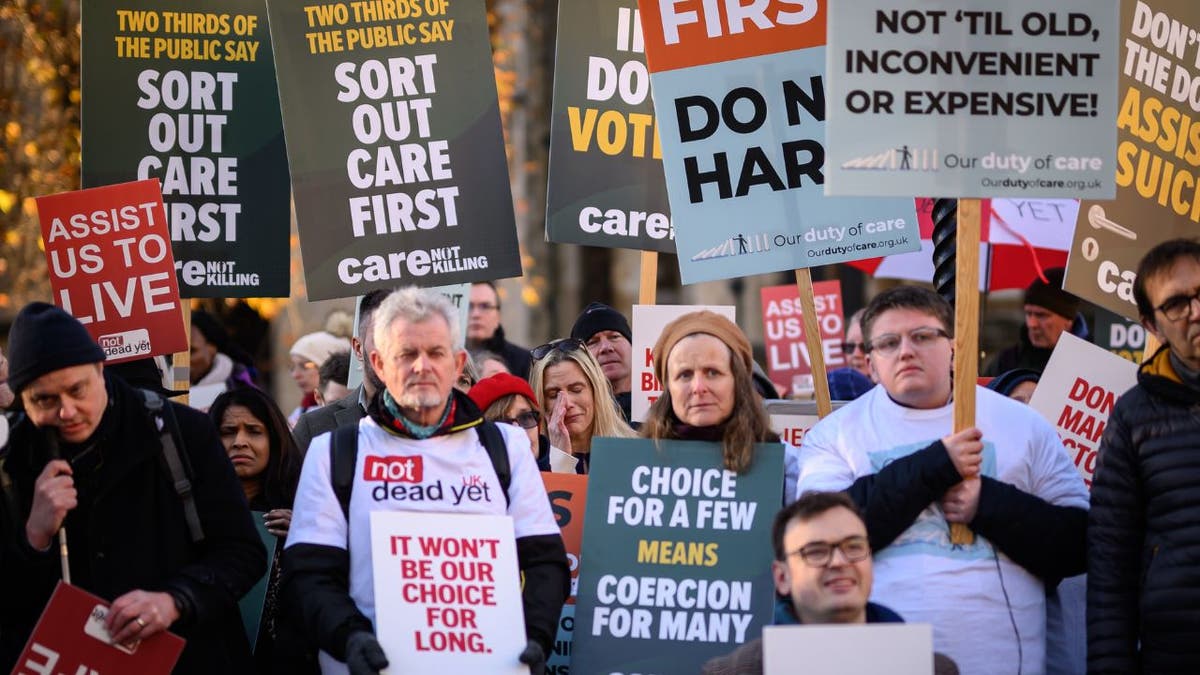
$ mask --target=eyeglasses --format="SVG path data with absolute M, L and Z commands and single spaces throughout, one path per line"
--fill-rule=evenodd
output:
M 586 349 L 586 344 L 581 340 L 577 338 L 561 338 L 539 346 L 531 350 L 530 353 L 533 359 L 538 360 L 542 359 L 553 351 L 559 351 L 565 354 L 569 354 L 575 351 Z
M 840 345 L 844 354 L 851 354 L 857 349 L 861 349 L 865 354 L 867 351 L 867 345 L 863 342 L 844 342 Z
M 469 311 L 477 311 L 487 312 L 499 309 L 499 305 L 494 303 L 484 302 L 476 303 L 472 301 L 469 305 Z
M 494 421 L 515 425 L 524 429 L 532 429 L 539 425 L 541 416 L 539 412 L 535 410 L 527 410 L 511 418 L 498 418 Z
M 1175 295 L 1169 298 L 1155 309 L 1160 310 L 1169 321 L 1177 321 L 1190 316 L 1192 304 L 1200 299 L 1200 289 L 1198 289 L 1190 295 L 1184 294 Z
M 870 546 L 867 538 L 859 535 L 854 535 L 833 543 L 823 542 L 813 542 L 787 554 L 788 556 L 799 555 L 806 564 L 811 567 L 825 567 L 829 565 L 833 558 L 834 549 L 840 550 L 848 562 L 857 562 L 867 559 L 871 553 Z
M 943 329 L 932 327 L 922 327 L 908 333 L 908 339 L 915 349 L 929 349 L 939 338 L 950 338 L 949 334 Z M 892 356 L 899 350 L 902 344 L 903 336 L 898 334 L 884 334 L 873 339 L 864 346 L 867 353 L 877 352 L 884 356 Z

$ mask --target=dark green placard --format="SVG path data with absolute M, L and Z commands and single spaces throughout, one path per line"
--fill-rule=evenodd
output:
M 757 638 L 772 616 L 774 591 L 769 567 L 773 557 L 769 531 L 783 495 L 783 447 L 779 444 L 757 444 L 751 469 L 738 475 L 724 472 L 718 443 L 599 438 L 594 441 L 586 511 L 571 673 L 582 674 L 637 673 L 647 675 L 698 672 L 707 659 L 733 651 L 738 643 Z M 719 490 L 705 495 L 655 494 L 654 470 L 667 471 L 675 491 L 699 472 L 702 486 Z M 624 514 L 651 513 L 651 499 L 662 502 L 661 525 L 651 525 L 645 516 L 637 526 L 627 523 Z M 622 593 L 645 592 L 648 583 L 653 595 L 622 602 Z M 684 608 L 679 605 L 695 602 L 700 595 L 717 606 Z M 642 635 L 635 632 L 639 615 L 647 621 Z M 725 514 L 724 528 L 715 526 L 714 514 Z M 687 525 L 676 519 L 681 512 L 687 515 Z M 740 641 L 734 627 L 743 621 Z M 662 606 L 669 597 L 676 607 Z
M 239 609 L 250 646 L 254 651 L 259 633 L 268 588 L 274 567 L 276 552 L 276 537 L 268 532 L 264 521 L 265 512 L 252 511 L 251 514 L 258 533 L 267 552 L 267 561 L 266 572 L 246 594 L 239 600 Z
M 89 0 L 82 4 L 82 181 L 85 188 L 157 177 L 163 182 L 163 199 L 171 225 L 174 258 L 182 297 L 287 297 L 289 293 L 289 177 L 264 0 Z
M 425 0 L 393 3 L 337 2 L 314 4 L 275 0 L 268 3 L 308 297 L 315 300 L 361 295 L 375 289 L 415 284 L 425 287 L 520 276 L 521 268 L 484 3 L 480 0 Z
M 654 113 L 644 55 L 639 44 L 641 31 L 636 0 L 560 0 L 552 114 L 546 229 L 549 241 L 675 253 L 675 244 L 661 158 L 654 157 Z

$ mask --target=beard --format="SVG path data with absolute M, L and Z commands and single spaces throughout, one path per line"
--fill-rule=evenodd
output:
M 397 397 L 397 401 L 402 408 L 415 409 L 424 409 L 433 408 L 445 403 L 447 398 L 436 391 L 423 387 L 418 390 L 409 389 L 409 384 L 416 384 L 414 383 L 406 383 L 406 387 L 401 396 Z

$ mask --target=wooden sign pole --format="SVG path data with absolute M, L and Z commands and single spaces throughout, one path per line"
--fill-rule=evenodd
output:
M 656 304 L 658 253 L 654 251 L 641 251 L 641 259 L 639 297 L 639 305 L 652 305 Z
M 978 375 L 979 306 L 979 249 L 981 234 L 981 201 L 977 199 L 959 199 L 957 206 L 955 325 L 955 342 L 953 380 L 953 431 L 957 433 L 975 426 L 975 392 Z M 953 523 L 950 528 L 952 544 L 965 545 L 973 543 L 975 534 L 965 524 Z
M 818 417 L 823 418 L 833 411 L 829 389 L 819 324 L 815 304 L 815 299 L 811 271 L 807 268 L 794 270 L 800 299 L 805 337 L 811 367 Z
M 190 351 L 178 352 L 171 355 L 172 389 L 179 391 L 190 391 Z M 190 349 L 191 337 L 192 314 L 190 302 L 184 299 L 180 299 L 185 327 L 188 337 L 188 344 Z M 189 403 L 189 394 L 174 399 L 186 405 Z M 183 377 L 179 377 L 182 372 Z

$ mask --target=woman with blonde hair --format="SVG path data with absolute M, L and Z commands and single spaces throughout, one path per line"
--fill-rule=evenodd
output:
M 752 376 L 753 360 L 750 343 L 740 328 L 723 316 L 710 311 L 699 311 L 680 316 L 664 328 L 652 351 L 654 374 L 662 382 L 663 392 L 652 406 L 639 433 L 646 438 L 714 441 L 722 443 L 724 468 L 736 472 L 744 471 L 753 463 L 755 442 L 780 443 L 780 438 L 772 429 L 761 398 L 754 387 Z M 799 470 L 798 449 L 785 442 L 785 503 L 793 502 Z
M 593 437 L 635 437 L 635 432 L 624 420 L 603 371 L 582 340 L 574 338 L 563 338 L 540 346 L 530 351 L 534 361 L 531 367 L 529 382 L 538 400 L 539 407 L 546 413 L 545 429 L 551 445 L 551 464 L 557 471 L 573 457 L 576 472 L 586 474 Z

